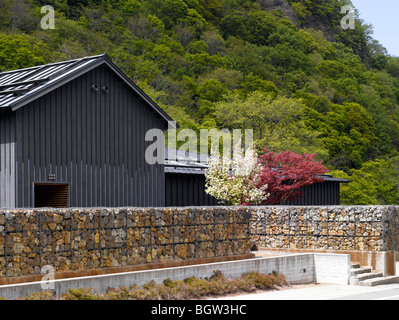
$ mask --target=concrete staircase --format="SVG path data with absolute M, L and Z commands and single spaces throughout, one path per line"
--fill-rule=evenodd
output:
M 350 281 L 350 285 L 371 286 L 375 286 L 395 283 L 399 283 L 399 276 L 384 276 L 382 272 L 377 272 L 373 271 L 371 267 L 363 267 L 358 264 L 351 264 Z

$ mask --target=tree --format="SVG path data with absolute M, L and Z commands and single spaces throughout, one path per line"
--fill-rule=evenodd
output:
M 306 74 L 310 74 L 313 68 L 311 58 L 303 52 L 299 50 L 292 48 L 289 44 L 285 43 L 281 43 L 272 48 L 270 52 L 270 57 L 272 65 L 274 65 L 279 73 L 284 74 L 288 72 L 298 71 L 302 71 Z
M 249 35 L 249 41 L 254 44 L 261 45 L 267 45 L 269 36 L 276 30 L 277 24 L 277 20 L 272 13 L 264 11 L 256 10 L 258 11 L 249 11 L 247 18 L 247 24 L 246 24 Z
M 248 205 L 255 204 L 259 204 L 267 199 L 268 194 L 266 192 L 267 184 L 263 184 L 260 188 L 256 187 L 259 182 L 259 176 L 261 169 L 256 153 L 248 148 L 245 153 L 241 147 L 241 140 L 234 147 L 232 160 L 225 152 L 223 157 L 213 151 L 210 159 L 208 163 L 209 167 L 206 173 L 206 193 L 220 200 L 224 200 L 228 204 L 237 205 L 244 204 Z
M 170 17 L 174 20 L 176 20 L 180 18 L 184 18 L 187 13 L 188 7 L 186 3 L 182 0 L 165 0 L 165 2 L 167 6 L 167 12 Z
M 333 171 L 331 172 L 334 176 L 350 180 L 349 184 L 343 184 L 341 188 L 341 199 L 344 205 L 399 205 L 399 157 L 394 157 L 391 158 L 365 162 L 360 169 L 352 169 L 349 175 L 342 171 Z
M 215 102 L 221 100 L 223 95 L 227 93 L 227 86 L 224 84 L 215 79 L 209 79 L 211 80 L 207 80 L 197 88 L 197 93 L 200 99 L 204 99 Z
M 264 204 L 282 204 L 287 200 L 295 200 L 302 195 L 300 188 L 310 185 L 317 182 L 322 182 L 323 178 L 316 177 L 329 171 L 321 163 L 314 160 L 314 155 L 304 154 L 303 156 L 290 151 L 283 152 L 276 154 L 270 151 L 267 147 L 263 148 L 264 154 L 260 156 L 260 162 L 263 167 L 259 179 L 258 188 L 262 188 L 262 186 L 267 185 L 270 194 Z
M 373 118 L 364 107 L 356 103 L 345 103 L 342 105 L 330 104 L 330 111 L 324 113 L 324 114 L 313 109 L 307 108 L 304 113 L 305 122 L 308 127 L 314 130 L 321 132 L 320 138 L 323 142 L 324 146 L 328 151 L 328 159 L 327 163 L 337 169 L 343 170 L 347 171 L 352 168 L 359 168 L 363 162 L 369 160 L 373 153 L 375 147 L 376 135 L 376 126 Z
M 220 23 L 220 27 L 221 31 L 225 38 L 229 36 L 238 36 L 245 39 L 247 35 L 247 32 L 244 24 L 243 19 L 240 15 L 236 14 L 232 15 L 228 15 L 221 19 Z
M 399 78 L 399 57 L 389 57 L 387 64 L 387 69 L 388 73 L 394 77 Z
M 278 96 L 274 99 L 275 93 L 269 94 L 259 91 L 249 92 L 246 98 L 242 98 L 239 94 L 230 94 L 225 97 L 225 101 L 220 101 L 215 104 L 215 116 L 221 127 L 225 127 L 231 129 L 254 129 L 254 138 L 258 141 L 257 145 L 263 145 L 268 144 L 270 149 L 276 152 L 288 149 L 297 152 L 317 153 L 319 155 L 325 155 L 325 150 L 321 147 L 317 132 L 308 130 L 302 120 L 302 114 L 305 107 L 301 100 Z
M 18 69 L 48 63 L 52 57 L 47 46 L 43 42 L 39 41 L 32 37 L 27 35 L 8 35 L 0 34 L 0 71 Z
M 250 92 L 256 91 L 260 91 L 264 93 L 267 93 L 274 97 L 275 97 L 279 94 L 279 90 L 273 82 L 266 80 L 265 80 L 258 76 L 251 73 L 247 75 L 242 83 L 242 90 L 244 94 L 248 94 Z
M 199 13 L 208 21 L 218 22 L 222 13 L 222 5 L 220 1 L 221 0 L 200 0 L 198 1 L 199 5 Z

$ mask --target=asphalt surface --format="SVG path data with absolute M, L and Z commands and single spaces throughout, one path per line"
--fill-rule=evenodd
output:
M 311 284 L 309 285 L 303 285 L 293 286 L 276 290 L 252 294 L 237 295 L 219 298 L 213 300 L 399 300 L 399 284 L 393 284 L 377 286 L 373 287 L 345 285 L 325 284 Z

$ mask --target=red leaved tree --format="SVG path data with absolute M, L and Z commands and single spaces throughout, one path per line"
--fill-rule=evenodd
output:
M 263 167 L 260 177 L 260 181 L 257 186 L 258 188 L 266 184 L 268 185 L 267 191 L 270 195 L 265 202 L 265 204 L 282 204 L 287 200 L 296 200 L 304 194 L 300 190 L 301 187 L 307 186 L 317 182 L 321 182 L 325 179 L 316 176 L 328 172 L 328 170 L 322 163 L 314 160 L 314 154 L 304 154 L 303 156 L 290 151 L 283 152 L 276 154 L 270 151 L 266 147 L 263 148 L 264 154 L 260 156 L 259 160 Z

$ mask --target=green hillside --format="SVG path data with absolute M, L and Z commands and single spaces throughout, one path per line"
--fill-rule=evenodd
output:
M 356 18 L 355 29 L 344 30 L 341 26 L 341 6 L 352 3 L 348 0 L 112 0 L 105 1 L 39 0 L 0 0 L 0 71 L 8 70 L 103 53 L 107 53 L 115 63 L 184 128 L 198 130 L 202 128 L 254 128 L 258 147 L 266 146 L 274 152 L 289 150 L 300 153 L 315 153 L 335 175 L 352 179 L 352 183 L 343 188 L 343 201 L 349 204 L 399 204 L 399 58 L 391 57 L 381 45 L 372 38 L 372 27 Z M 44 15 L 39 10 L 44 5 L 52 5 L 56 10 L 55 29 L 41 29 L 40 21 Z

